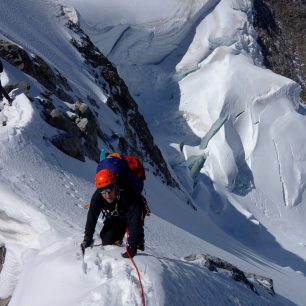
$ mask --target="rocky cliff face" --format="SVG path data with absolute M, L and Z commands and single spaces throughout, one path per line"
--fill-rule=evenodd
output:
M 14 66 L 39 82 L 41 90 L 40 96 L 31 97 L 27 91 L 28 97 L 33 103 L 43 119 L 49 124 L 56 128 L 54 135 L 49 140 L 58 148 L 65 153 L 84 162 L 86 157 L 99 162 L 99 139 L 108 144 L 109 149 L 118 151 L 123 154 L 134 154 L 152 166 L 156 175 L 160 175 L 165 183 L 173 187 L 179 186 L 171 175 L 159 149 L 155 144 L 152 136 L 143 117 L 139 112 L 136 102 L 132 98 L 126 85 L 118 74 L 116 69 L 108 59 L 98 50 L 76 22 L 69 19 L 63 7 L 61 21 L 65 20 L 65 25 L 71 38 L 71 47 L 78 51 L 95 83 L 99 86 L 107 97 L 107 104 L 117 116 L 124 129 L 124 133 L 120 135 L 116 133 L 107 134 L 101 129 L 97 110 L 101 107 L 101 102 L 88 95 L 80 98 L 73 90 L 68 77 L 54 67 L 40 56 L 26 51 L 12 42 L 4 39 L 0 40 L 0 56 Z M 11 84 L 9 90 L 17 86 L 21 84 Z M 63 105 L 59 106 L 55 101 L 64 101 Z M 111 144 L 110 139 L 116 139 L 116 145 Z
M 139 113 L 137 104 L 133 99 L 124 81 L 120 78 L 116 69 L 112 64 L 94 45 L 91 41 L 88 35 L 86 35 L 78 25 L 70 20 L 65 25 L 77 36 L 70 41 L 83 57 L 88 65 L 91 72 L 96 77 L 96 81 L 104 90 L 108 97 L 107 103 L 110 108 L 122 118 L 127 138 L 120 137 L 118 140 L 120 152 L 141 156 L 145 160 L 153 166 L 157 166 L 157 174 L 164 176 L 166 183 L 174 187 L 178 186 L 176 181 L 172 177 L 158 147 L 155 145 L 154 140 L 142 115 Z
M 301 98 L 306 102 L 306 43 L 305 39 L 306 19 L 306 0 L 254 0 L 254 25 L 258 35 L 258 42 L 261 48 L 264 59 L 264 65 L 275 72 L 294 80 L 301 85 L 302 89 Z

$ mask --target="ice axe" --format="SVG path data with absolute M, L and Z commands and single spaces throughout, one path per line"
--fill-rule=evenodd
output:
M 87 274 L 87 263 L 85 261 L 85 253 L 86 247 L 85 243 L 81 243 L 80 245 L 82 253 L 82 267 L 85 274 Z

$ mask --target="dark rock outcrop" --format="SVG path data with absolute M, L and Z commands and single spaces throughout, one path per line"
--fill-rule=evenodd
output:
M 87 104 L 77 101 L 75 105 L 75 112 L 77 117 L 74 121 L 78 128 L 81 132 L 85 140 L 84 144 L 86 153 L 87 156 L 92 159 L 98 161 L 99 152 L 98 143 L 97 141 L 98 137 L 102 139 L 106 139 L 107 137 L 100 128 L 95 116 Z
M 11 299 L 11 297 L 7 297 L 9 298 L 1 299 L 0 300 L 0 306 L 8 306 Z
M 186 260 L 192 262 L 196 262 L 205 267 L 210 271 L 218 272 L 223 271 L 221 270 L 230 272 L 232 278 L 236 281 L 242 282 L 255 293 L 258 294 L 258 292 L 253 282 L 260 285 L 266 289 L 270 295 L 275 295 L 273 285 L 273 281 L 272 279 L 257 275 L 253 273 L 246 273 L 241 270 L 233 265 L 217 257 L 212 256 L 207 254 L 202 254 L 198 255 L 191 255 L 184 258 Z
M 5 260 L 6 253 L 6 249 L 5 245 L 1 245 L 0 248 L 0 273 L 1 273 Z
M 41 95 L 47 99 L 34 98 L 30 97 L 28 93 L 30 85 L 25 82 L 17 84 L 12 84 L 7 86 L 9 91 L 18 88 L 26 94 L 31 101 L 35 101 L 41 111 L 42 118 L 51 125 L 61 130 L 66 132 L 66 134 L 62 134 L 52 137 L 51 142 L 59 149 L 73 157 L 83 161 L 85 160 L 85 155 L 98 162 L 99 157 L 99 153 L 97 137 L 105 138 L 89 108 L 88 107 L 87 113 L 80 118 L 77 114 L 68 116 L 65 111 L 54 107 L 52 100 L 52 95 L 69 103 L 74 104 L 76 100 L 70 85 L 66 78 L 55 69 L 53 70 L 40 56 L 30 56 L 26 51 L 10 42 L 4 40 L 0 40 L 0 55 L 12 65 L 36 79 L 46 90 Z M 85 127 L 83 122 L 80 129 L 80 122 L 84 116 L 90 118 Z
M 83 99 L 76 96 L 66 77 L 55 68 L 48 64 L 47 60 L 38 55 L 28 52 L 11 42 L 1 39 L 0 44 L 0 56 L 11 64 L 38 81 L 43 87 L 41 94 L 42 98 L 28 96 L 40 110 L 42 117 L 47 123 L 62 131 L 57 135 L 51 138 L 51 142 L 58 148 L 67 154 L 84 162 L 86 156 L 98 162 L 99 158 L 98 137 L 108 144 L 108 137 L 100 128 L 97 119 L 98 113 L 90 109 L 90 106 Z M 79 51 L 96 83 L 101 87 L 104 93 L 108 96 L 107 105 L 120 117 L 125 129 L 124 135 L 110 135 L 118 139 L 118 148 L 124 154 L 134 154 L 152 165 L 158 175 L 162 177 L 165 183 L 173 187 L 178 187 L 177 183 L 170 173 L 159 149 L 155 144 L 152 136 L 143 117 L 139 112 L 137 105 L 130 95 L 127 87 L 111 63 L 94 45 L 78 25 L 69 20 L 66 25 L 71 31 L 72 38 L 70 43 Z M 74 112 L 64 104 L 62 108 L 55 107 L 52 101 L 54 97 L 74 105 Z M 91 97 L 87 95 L 87 102 L 94 108 L 100 109 L 98 103 Z M 64 11 L 62 17 L 67 21 Z
M 49 114 L 49 118 L 48 123 L 57 128 L 68 132 L 72 135 L 75 135 L 75 137 L 79 137 L 81 133 L 81 132 L 78 128 L 73 122 L 64 112 L 57 108 L 54 108 Z
M 60 135 L 53 136 L 51 139 L 52 144 L 55 146 L 60 150 L 68 155 L 73 157 L 84 162 L 85 161 L 85 157 L 84 150 L 79 138 L 72 136 L 74 135 L 64 134 L 58 134 Z
M 66 78 L 58 71 L 54 71 L 43 58 L 38 55 L 29 55 L 25 50 L 14 44 L 8 41 L 0 40 L 0 55 L 12 65 L 16 67 L 25 73 L 29 75 L 35 79 L 46 88 L 59 98 L 70 103 L 73 103 L 73 97 L 68 94 L 67 91 L 71 91 L 71 88 Z
M 1 273 L 5 260 L 6 253 L 6 249 L 5 245 L 0 245 L 0 273 Z M 0 306 L 7 306 L 9 304 L 11 297 L 9 297 L 2 299 L 1 297 L 0 299 Z
M 258 35 L 258 42 L 261 48 L 264 59 L 264 65 L 275 72 L 291 79 L 300 84 L 302 88 L 302 93 L 301 98 L 306 102 L 306 43 L 305 39 L 306 19 L 306 0 L 254 0 L 254 25 Z
M 88 35 L 83 32 L 79 25 L 69 20 L 66 25 L 77 37 L 70 41 L 83 57 L 90 68 L 90 73 L 95 76 L 97 82 L 108 96 L 107 105 L 116 113 L 121 117 L 125 127 L 126 139 L 125 146 L 122 146 L 122 153 L 127 154 L 134 154 L 150 163 L 156 168 L 157 174 L 162 176 L 167 184 L 174 187 L 178 187 L 178 185 L 171 175 L 158 147 L 155 145 L 154 140 L 143 117 L 138 110 L 138 106 L 131 96 L 127 87 L 123 80 L 120 78 L 116 69 L 112 64 L 91 41 Z

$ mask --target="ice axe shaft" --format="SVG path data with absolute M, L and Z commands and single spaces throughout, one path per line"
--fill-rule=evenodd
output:
M 84 274 L 87 274 L 87 263 L 85 261 L 85 257 L 84 259 L 85 253 L 85 248 L 81 243 L 81 247 L 80 245 L 82 252 L 82 268 L 84 272 Z
M 80 246 L 82 251 L 82 255 L 84 259 L 85 252 L 85 248 L 86 249 L 84 245 L 80 244 L 82 245 Z

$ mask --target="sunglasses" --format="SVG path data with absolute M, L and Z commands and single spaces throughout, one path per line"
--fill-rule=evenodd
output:
M 101 194 L 104 195 L 104 194 L 113 192 L 115 189 L 115 185 L 110 185 L 112 186 L 108 186 L 107 188 L 100 189 Z

